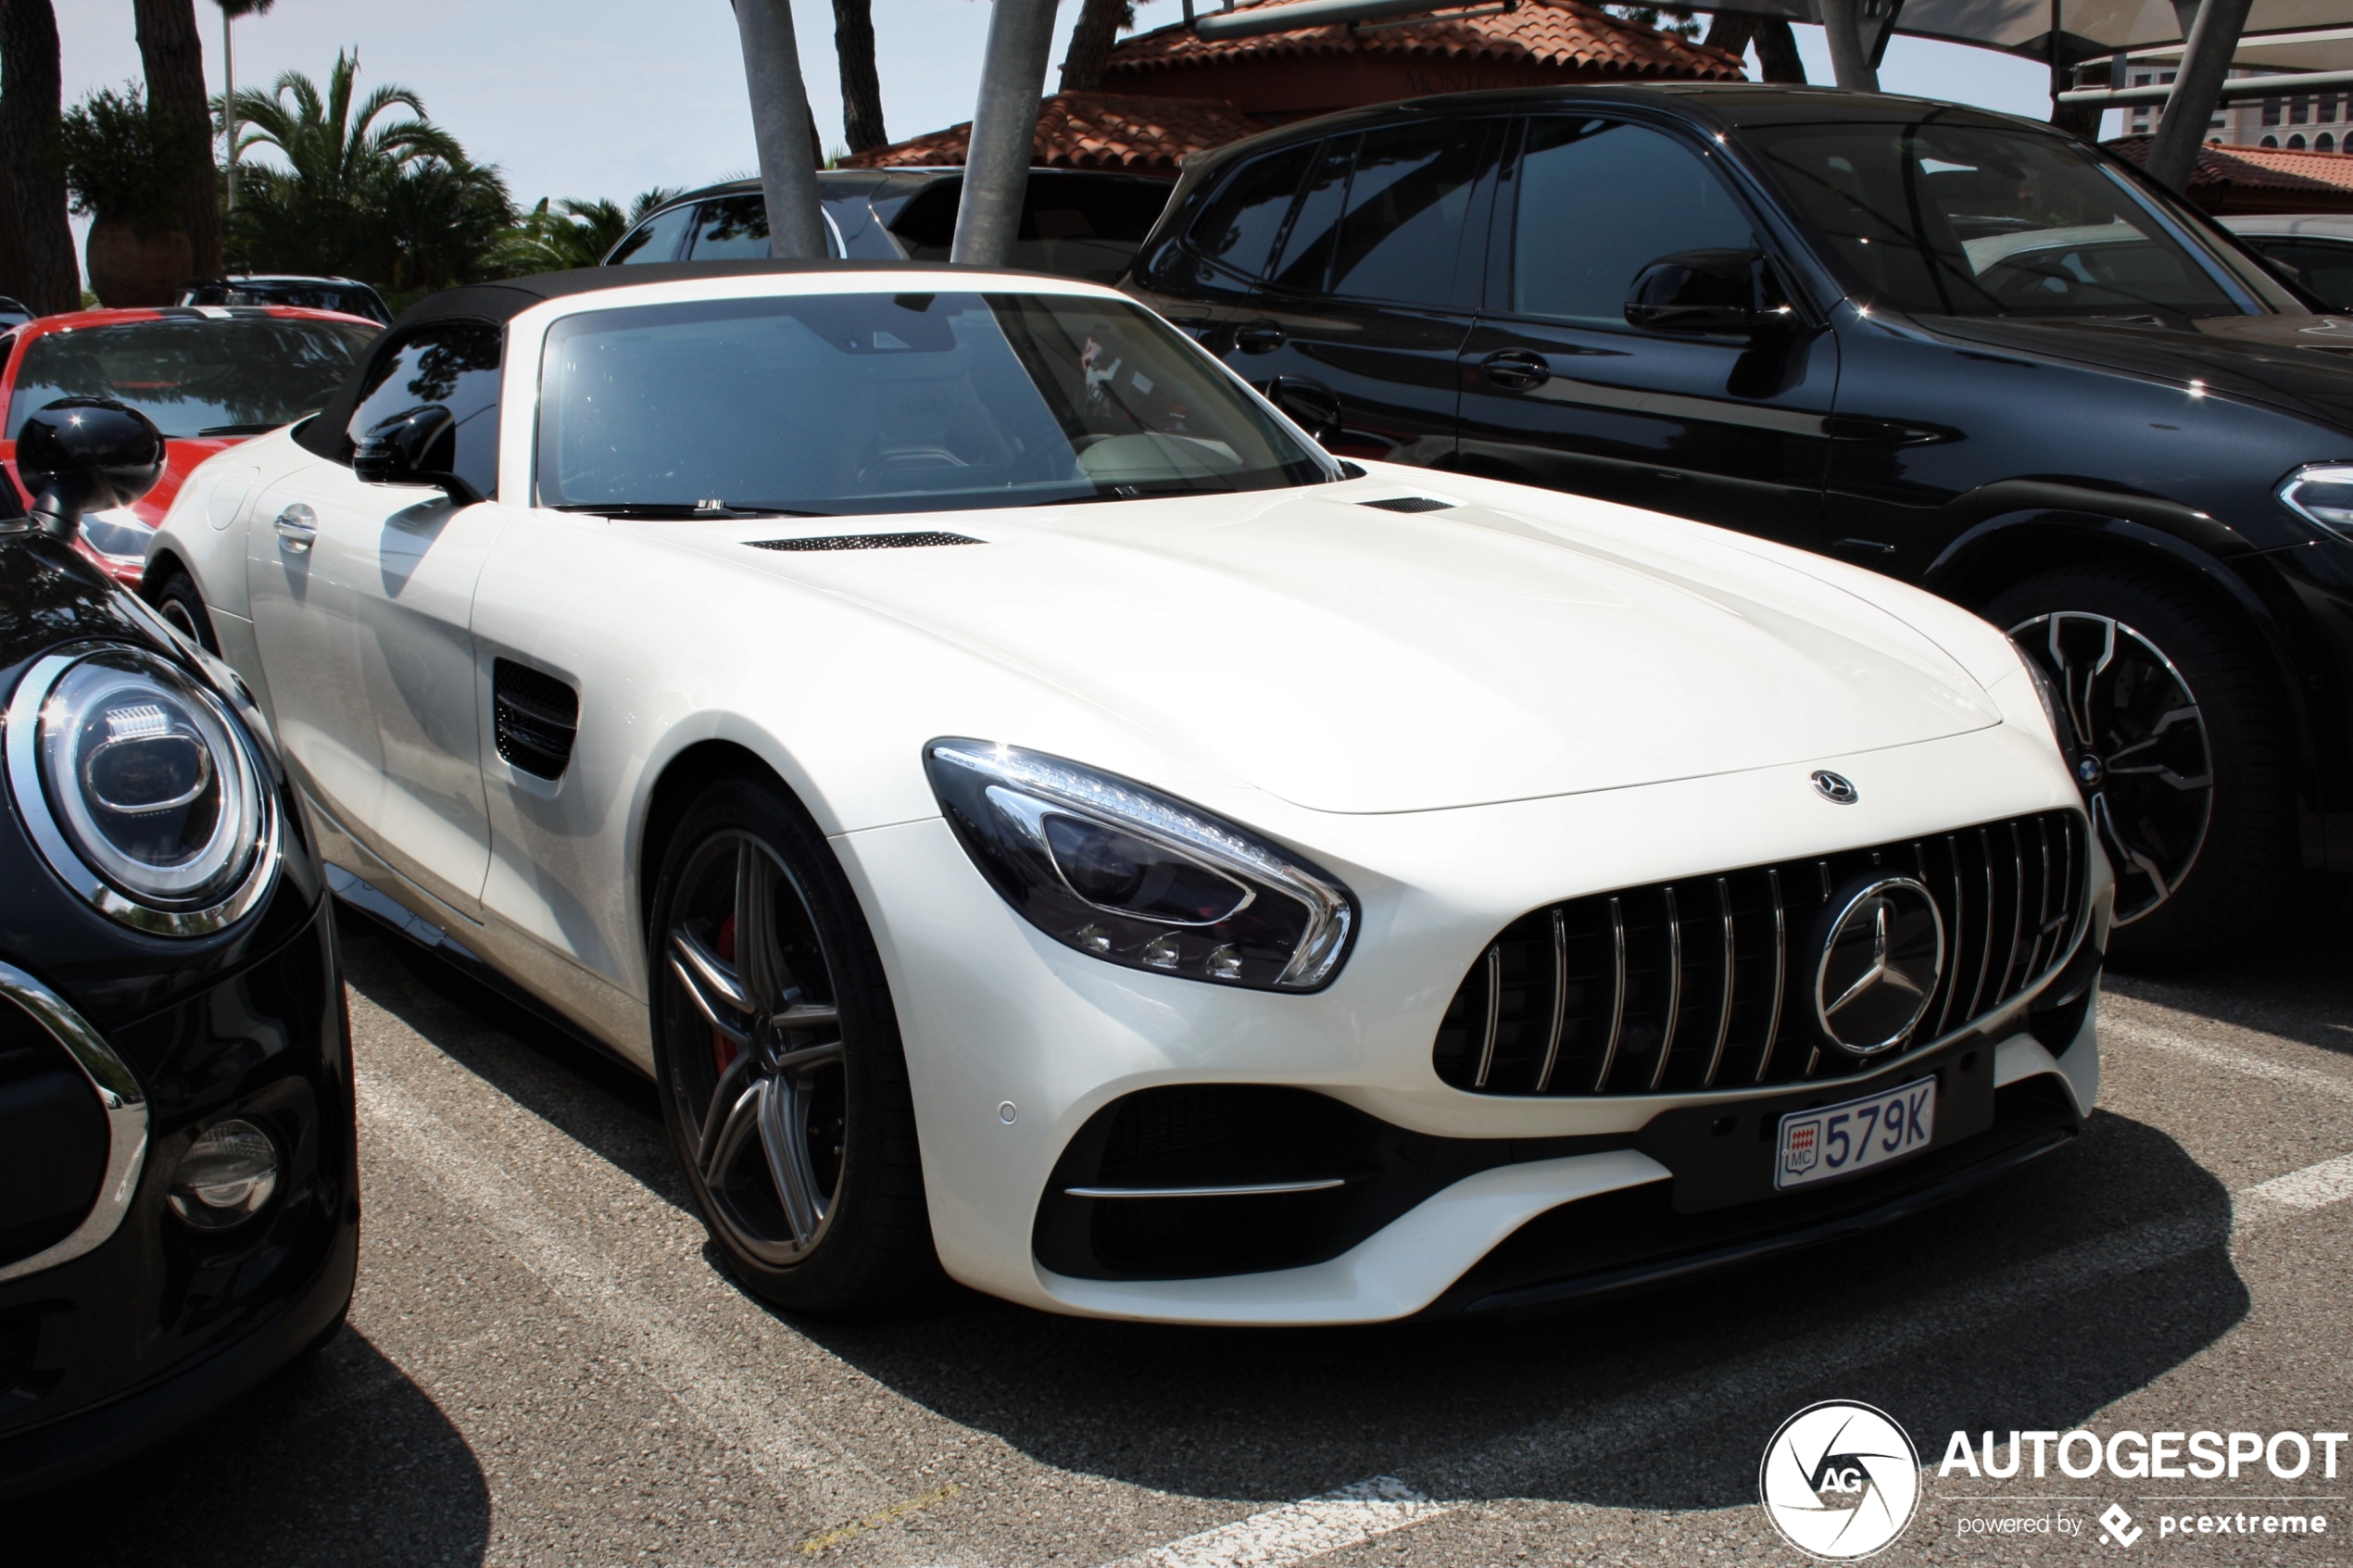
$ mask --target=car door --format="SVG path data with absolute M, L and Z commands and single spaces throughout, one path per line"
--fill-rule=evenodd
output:
M 1529 119 L 1499 178 L 1487 304 L 1463 352 L 1461 456 L 1551 487 L 1689 516 L 1804 544 L 1818 529 L 1838 367 L 1838 341 L 1824 324 L 1803 321 L 1775 338 L 1687 334 L 1629 326 L 1624 309 L 1634 277 L 1656 259 L 1690 251 L 1764 251 L 1745 207 L 1700 144 L 1660 127 L 1589 114 Z
M 477 908 L 488 857 L 471 612 L 476 579 L 502 519 L 496 504 L 461 504 L 437 490 L 365 483 L 346 461 L 309 461 L 266 490 L 251 512 L 246 533 L 250 610 L 283 743 L 308 791 L 346 834 L 433 897 L 464 912 Z M 481 495 L 495 495 L 501 332 L 488 323 L 442 321 L 413 331 L 375 362 L 346 437 L 421 405 L 442 404 L 456 416 L 456 469 Z
M 1234 320 L 1228 362 L 1337 454 L 1427 465 L 1441 462 L 1454 452 L 1459 398 L 1456 360 L 1474 322 L 1483 269 L 1490 178 L 1503 121 L 1409 123 L 1332 139 L 1320 148 L 1262 288 Z

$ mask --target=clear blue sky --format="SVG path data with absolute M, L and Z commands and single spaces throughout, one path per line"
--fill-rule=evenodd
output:
M 626 199 L 648 186 L 693 184 L 751 169 L 755 163 L 733 14 L 724 0 L 283 0 L 271 14 L 236 24 L 236 64 L 240 85 L 261 85 L 288 69 L 323 79 L 338 47 L 359 48 L 362 88 L 389 82 L 411 88 L 476 158 L 500 165 L 519 203 L 548 195 Z M 895 139 L 969 119 L 989 8 L 986 0 L 874 0 L 887 127 Z M 1881 76 L 1886 88 L 2047 117 L 2047 74 L 2038 66 L 1987 51 L 1896 39 Z M 58 0 L 66 97 L 139 75 L 131 6 L 122 0 Z M 839 103 L 828 0 L 795 0 L 806 78 L 818 123 L 828 147 L 839 143 Z M 216 93 L 221 82 L 219 9 L 208 0 L 196 0 L 208 82 Z M 1818 28 L 1797 29 L 1812 79 L 1831 79 Z M 1180 17 L 1178 0 L 1150 0 L 1139 8 L 1139 28 L 1162 26 Z M 1065 38 L 1078 0 L 1063 0 L 1061 26 Z

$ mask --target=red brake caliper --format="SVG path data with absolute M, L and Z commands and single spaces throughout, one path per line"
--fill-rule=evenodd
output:
M 714 944 L 719 957 L 732 966 L 736 960 L 736 918 L 731 912 L 717 930 Z M 711 1035 L 712 1053 L 716 1070 L 723 1075 L 732 1064 L 738 1053 L 738 1047 L 714 1027 Z

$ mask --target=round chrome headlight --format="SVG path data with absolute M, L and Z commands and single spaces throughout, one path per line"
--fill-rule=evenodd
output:
M 159 935 L 198 935 L 220 929 L 253 909 L 270 884 L 279 848 L 273 793 L 243 727 L 220 700 L 169 662 L 141 648 L 106 645 L 44 656 L 28 671 L 8 709 L 6 737 L 10 790 L 31 835 L 56 873 L 96 907 L 122 923 Z

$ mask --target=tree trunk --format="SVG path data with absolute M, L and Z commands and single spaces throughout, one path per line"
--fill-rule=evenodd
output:
M 53 313 L 80 307 L 80 273 L 74 258 L 60 144 L 61 71 L 58 33 L 51 0 L 0 0 L 0 193 L 9 205 L 19 270 L 0 279 L 0 292 L 19 299 L 37 313 Z
M 1755 33 L 1757 18 L 1746 14 L 1728 11 L 1720 11 L 1714 14 L 1705 40 L 1705 46 L 1723 49 L 1738 56 L 1744 56 Z
M 789 0 L 734 0 L 769 227 L 771 257 L 780 259 L 824 259 L 827 255 L 826 232 L 815 172 L 820 150 L 806 95 Z
M 837 50 L 844 119 L 845 140 L 850 153 L 863 152 L 887 144 L 875 56 L 875 39 L 870 0 L 834 0 Z
M 1770 83 L 1804 84 L 1807 80 L 1790 23 L 1783 19 L 1761 18 L 1755 21 L 1753 41 L 1757 53 L 1763 80 Z
M 1129 16 L 1129 0 L 1085 0 L 1061 69 L 1059 91 L 1101 91 L 1120 28 Z
M 221 229 L 216 175 L 211 150 L 211 124 L 194 0 L 134 0 L 133 8 L 151 114 L 160 122 L 171 122 L 184 128 L 184 134 L 167 143 L 182 148 L 185 162 L 177 210 L 190 244 L 192 265 L 199 275 L 217 275 L 221 269 Z

